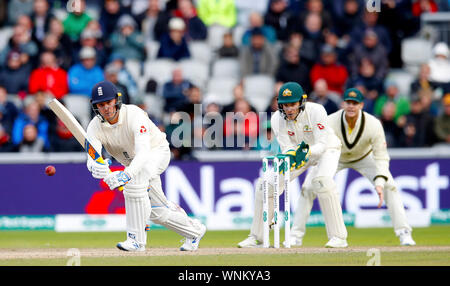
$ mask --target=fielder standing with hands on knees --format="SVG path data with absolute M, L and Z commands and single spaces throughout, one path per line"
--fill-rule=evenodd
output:
M 91 104 L 96 115 L 91 121 L 87 129 L 87 137 L 96 150 L 101 154 L 102 147 L 126 168 L 122 171 L 110 172 L 108 164 L 100 164 L 88 157 L 87 166 L 94 178 L 103 179 L 111 190 L 121 186 L 125 187 L 123 193 L 125 200 L 127 237 L 125 241 L 117 244 L 118 249 L 126 251 L 144 251 L 147 239 L 147 234 L 145 230 L 148 219 L 155 223 L 160 224 L 184 237 L 185 241 L 179 250 L 186 251 L 195 251 L 206 231 L 206 227 L 198 220 L 189 218 L 182 208 L 167 200 L 163 192 L 160 176 L 169 165 L 170 157 L 169 144 L 165 136 L 149 118 L 146 112 L 134 105 L 121 104 L 121 95 L 113 84 L 108 81 L 101 81 L 94 86 L 91 93 Z
M 311 206 L 314 198 L 318 197 L 322 213 L 324 217 L 327 234 L 329 240 L 325 246 L 334 248 L 347 247 L 347 232 L 344 222 L 336 185 L 333 178 L 337 168 L 340 154 L 341 143 L 328 124 L 327 113 L 322 105 L 310 102 L 306 102 L 307 96 L 300 85 L 294 82 L 287 82 L 281 86 L 278 96 L 278 110 L 271 116 L 271 127 L 280 145 L 283 154 L 289 156 L 291 165 L 291 180 L 302 174 L 305 170 L 309 170 L 306 177 L 302 195 L 310 198 Z M 250 235 L 244 240 L 238 243 L 238 247 L 249 248 L 258 247 L 262 244 L 263 236 L 263 183 L 264 179 L 268 181 L 269 207 L 273 207 L 274 172 L 269 172 L 266 178 L 259 178 L 256 185 L 255 198 L 255 210 Z M 273 215 L 273 211 L 269 209 L 269 216 Z M 268 217 L 269 223 L 273 217 Z M 280 195 L 284 189 L 280 188 Z
M 348 168 L 352 168 L 368 179 L 372 183 L 379 198 L 378 209 L 382 206 L 384 199 L 393 223 L 395 234 L 400 238 L 400 245 L 411 246 L 416 244 L 412 238 L 411 234 L 412 230 L 407 221 L 404 207 L 402 202 L 394 180 L 389 170 L 389 163 L 390 159 L 387 148 L 384 131 L 380 121 L 375 117 L 363 111 L 364 103 L 364 98 L 362 93 L 357 88 L 349 88 L 344 93 L 344 108 L 328 116 L 328 123 L 342 142 L 342 148 L 337 171 Z M 311 210 L 313 200 L 309 197 L 301 196 L 298 203 L 294 218 L 294 222 L 291 233 L 291 244 L 299 246 L 305 233 L 305 226 Z

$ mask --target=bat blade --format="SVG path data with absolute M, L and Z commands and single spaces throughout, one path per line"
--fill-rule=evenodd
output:
M 101 164 L 105 164 L 104 160 L 100 154 L 88 140 L 86 131 L 84 129 L 69 110 L 56 99 L 52 99 L 48 104 L 49 107 L 56 115 L 65 125 L 88 154 L 93 160 Z M 119 187 L 118 190 L 123 190 L 123 187 Z

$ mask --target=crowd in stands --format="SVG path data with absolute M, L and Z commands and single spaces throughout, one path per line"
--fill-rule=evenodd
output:
M 384 126 L 388 147 L 426 147 L 450 142 L 450 55 L 448 43 L 440 41 L 433 42 L 432 55 L 428 61 L 421 64 L 406 94 L 396 81 L 389 78 L 390 71 L 403 68 L 401 44 L 403 40 L 418 35 L 421 29 L 420 18 L 423 13 L 450 11 L 450 0 L 382 0 L 379 11 L 368 11 L 365 0 L 88 0 L 12 0 L 0 2 L 0 152 L 78 152 L 82 149 L 64 125 L 46 106 L 49 99 L 56 98 L 62 102 L 72 96 L 90 97 L 91 89 L 96 83 L 105 79 L 115 83 L 122 94 L 124 103 L 136 104 L 147 111 L 154 122 L 168 135 L 174 159 L 192 159 L 192 147 L 208 150 L 277 150 L 278 146 L 270 131 L 270 115 L 278 109 L 276 98 L 280 84 L 289 81 L 299 82 L 308 94 L 308 100 L 322 104 L 330 115 L 341 108 L 343 91 L 354 86 L 365 94 L 364 110 L 378 117 Z M 264 76 L 274 84 L 264 93 L 270 96 L 259 101 L 260 95 L 250 92 L 245 80 L 253 76 Z M 237 70 L 214 71 L 214 63 L 220 60 L 229 60 L 237 64 Z M 221 82 L 226 96 L 211 94 L 209 87 L 214 80 Z M 192 125 L 188 132 L 180 132 L 182 114 L 188 114 Z M 182 65 L 200 57 L 207 70 L 202 72 L 200 64 Z M 152 63 L 164 63 L 171 69 L 152 70 Z M 201 43 L 208 49 L 197 53 L 192 46 Z M 245 144 L 229 144 L 243 138 Z M 199 146 L 192 143 L 198 139 L 204 143 Z M 231 77 L 217 75 L 233 73 Z M 172 142 L 172 137 L 183 143 Z

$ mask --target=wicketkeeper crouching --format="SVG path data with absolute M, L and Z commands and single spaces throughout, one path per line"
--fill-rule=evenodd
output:
M 340 155 L 341 143 L 328 124 L 326 111 L 322 105 L 310 102 L 306 102 L 307 96 L 300 85 L 294 82 L 289 82 L 280 87 L 278 98 L 278 110 L 271 116 L 271 127 L 280 145 L 283 154 L 290 157 L 291 167 L 291 181 L 308 169 L 308 173 L 305 180 L 312 187 L 302 190 L 302 196 L 311 196 L 318 197 L 322 213 L 324 217 L 326 229 L 329 241 L 324 246 L 329 247 L 347 247 L 347 231 L 343 219 L 342 211 L 335 183 L 333 177 L 336 171 Z M 269 188 L 269 223 L 273 218 L 273 197 L 274 175 L 273 171 L 264 178 L 259 178 L 256 186 L 254 215 L 249 237 L 237 244 L 241 247 L 257 247 L 262 244 L 263 234 L 263 179 L 268 180 Z M 280 196 L 283 188 L 279 189 Z

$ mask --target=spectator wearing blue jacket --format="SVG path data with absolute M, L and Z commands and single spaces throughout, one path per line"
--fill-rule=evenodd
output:
M 92 87 L 97 83 L 104 80 L 104 76 L 103 71 L 96 63 L 96 54 L 95 50 L 91 47 L 83 47 L 79 55 L 81 63 L 78 63 L 71 67 L 68 72 L 69 90 L 70 93 L 84 95 L 90 97 Z
M 172 18 L 169 22 L 169 33 L 163 35 L 160 41 L 160 48 L 157 55 L 158 58 L 168 58 L 173 60 L 178 61 L 184 58 L 190 58 L 190 54 L 187 43 L 185 35 L 185 25 L 184 21 L 180 18 Z
M 46 118 L 40 115 L 40 108 L 38 103 L 34 97 L 27 97 L 24 102 L 24 111 L 20 112 L 14 123 L 12 131 L 12 143 L 17 146 L 21 144 L 24 139 L 24 130 L 26 126 L 31 124 L 35 126 L 37 130 L 37 135 L 44 143 L 44 149 L 48 150 L 50 146 L 48 134 L 49 123 Z

